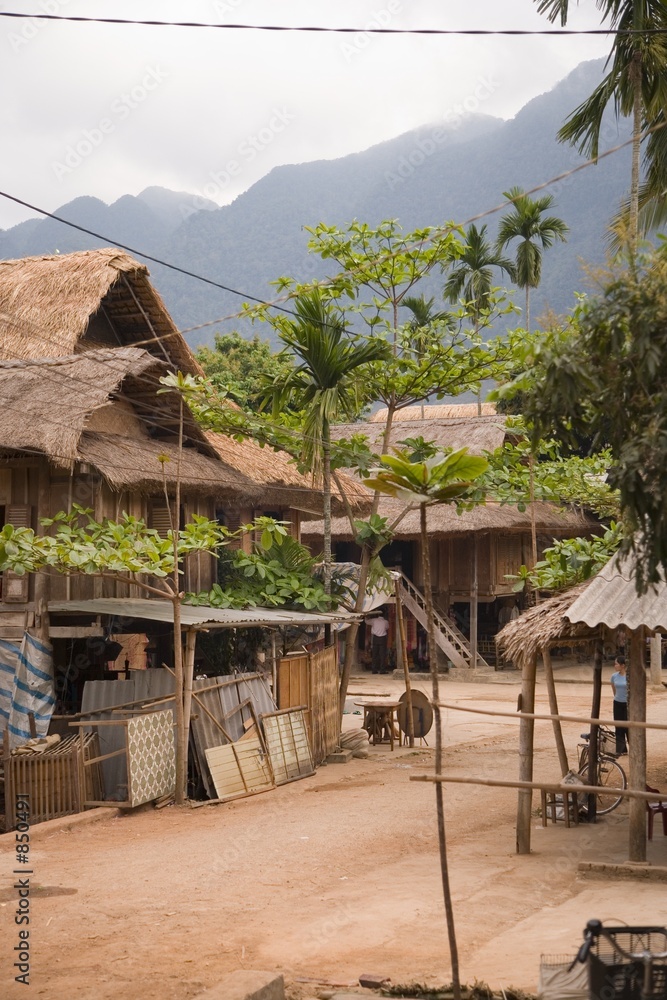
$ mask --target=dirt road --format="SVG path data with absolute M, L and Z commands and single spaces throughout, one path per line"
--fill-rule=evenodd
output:
M 353 983 L 362 972 L 381 972 L 397 983 L 415 981 L 443 984 L 450 976 L 439 874 L 433 785 L 409 781 L 432 768 L 432 749 L 377 747 L 369 759 L 320 768 L 314 776 L 261 795 L 220 806 L 149 809 L 34 840 L 32 847 L 32 887 L 42 887 L 32 896 L 30 989 L 14 981 L 12 949 L 17 942 L 14 854 L 9 843 L 0 845 L 0 995 L 12 998 L 34 995 L 52 1000 L 167 1000 L 191 997 L 237 968 L 281 970 L 289 980 L 309 978 Z M 595 827 L 533 826 L 533 855 L 519 858 L 514 853 L 516 793 L 506 789 L 452 785 L 446 787 L 446 822 L 463 980 L 485 979 L 496 988 L 510 984 L 535 990 L 541 953 L 574 953 L 587 918 L 619 918 L 631 923 L 667 924 L 667 892 L 664 884 L 587 881 L 577 876 L 576 864 L 584 859 L 625 861 L 628 817 L 622 808 Z M 446 773 L 504 777 L 517 775 L 517 722 L 446 712 Z M 444 695 L 460 704 L 516 707 L 517 684 L 446 684 Z M 549 723 L 537 727 L 536 777 L 554 778 L 559 772 Z M 650 781 L 667 789 L 667 739 L 663 733 L 650 735 Z M 591 689 L 587 684 L 561 685 L 561 710 L 587 712 Z M 651 862 L 667 866 L 667 840 L 658 829 L 648 851 Z M 649 693 L 649 718 L 666 718 L 667 694 Z M 571 725 L 564 731 L 573 757 L 580 727 Z M 377 690 L 378 679 L 353 682 L 353 691 Z M 301 996 L 315 996 L 316 986 L 300 983 Z M 348 715 L 345 727 L 360 726 L 360 717 Z M 540 685 L 537 702 L 546 708 L 546 692 Z M 389 694 L 397 682 L 381 682 Z

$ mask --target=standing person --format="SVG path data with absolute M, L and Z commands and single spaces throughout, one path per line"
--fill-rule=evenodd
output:
M 371 669 L 372 673 L 386 673 L 387 647 L 389 624 L 384 611 L 380 611 L 380 615 L 371 619 L 371 634 L 372 650 Z
M 614 665 L 616 669 L 611 678 L 611 685 L 613 692 L 613 720 L 624 721 L 628 720 L 627 699 L 627 683 L 625 655 L 617 654 Z M 621 726 L 616 726 L 616 755 L 622 755 L 627 753 L 627 727 Z

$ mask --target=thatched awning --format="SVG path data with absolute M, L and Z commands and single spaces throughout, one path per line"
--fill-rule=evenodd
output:
M 428 508 L 427 515 L 428 533 L 431 538 L 443 538 L 467 536 L 484 532 L 527 533 L 531 531 L 531 518 L 528 510 L 520 511 L 515 505 L 491 503 L 477 506 L 472 510 L 457 514 L 455 506 L 435 505 Z M 590 531 L 599 526 L 598 522 L 577 510 L 559 508 L 546 502 L 538 502 L 535 506 L 536 529 L 539 534 L 576 535 Z M 395 538 L 417 540 L 421 537 L 419 508 L 407 513 L 395 530 Z M 390 498 L 381 498 L 378 514 L 388 518 L 391 523 L 405 508 L 405 504 Z M 352 540 L 353 536 L 347 519 L 335 518 L 332 523 L 332 533 L 339 540 Z M 322 521 L 305 523 L 301 532 L 310 538 L 322 536 Z
M 170 316 L 160 296 L 150 283 L 148 269 L 125 252 L 114 247 L 75 253 L 0 261 L 0 357 L 8 360 L 46 358 L 72 354 L 79 350 L 92 318 L 99 317 L 101 327 L 108 331 L 104 341 L 109 345 L 138 343 L 175 369 L 201 375 L 201 369 Z
M 493 416 L 498 412 L 494 403 L 485 402 L 480 405 L 476 402 L 474 403 L 468 403 L 417 405 L 402 408 L 394 413 L 393 420 L 398 422 L 413 421 L 430 421 L 434 419 L 453 419 L 457 420 Z M 388 412 L 386 408 L 381 408 L 369 417 L 369 422 L 385 424 Z
M 101 349 L 68 357 L 23 361 L 0 361 L 0 447 L 9 450 L 42 452 L 57 466 L 70 469 L 77 456 L 79 438 L 91 413 L 107 404 L 112 394 L 116 393 L 127 376 L 142 377 L 156 367 L 156 359 L 140 348 Z
M 210 432 L 206 436 L 222 460 L 231 467 L 241 472 L 261 488 L 263 500 L 266 506 L 289 507 L 321 516 L 323 511 L 322 487 L 309 476 L 301 474 L 292 458 L 285 452 L 275 450 L 267 446 L 263 447 L 250 439 L 240 442 L 226 435 Z M 370 507 L 371 499 L 369 492 L 357 481 L 348 475 L 339 474 L 339 479 L 348 501 L 361 517 Z M 332 510 L 337 514 L 344 514 L 344 507 L 339 490 L 334 482 L 332 486 Z
M 95 432 L 84 432 L 79 443 L 78 456 L 81 461 L 88 462 L 100 471 L 113 489 L 128 490 L 151 495 L 162 492 L 163 486 L 163 463 L 160 458 L 165 458 L 164 473 L 168 488 L 173 489 L 178 472 L 182 487 L 189 494 L 213 497 L 229 504 L 251 503 L 263 497 L 263 492 L 251 479 L 222 462 L 187 447 L 182 449 L 179 469 L 179 450 L 177 445 L 163 442 L 147 437 L 125 437 L 120 435 Z
M 587 581 L 543 601 L 503 627 L 496 637 L 497 646 L 504 656 L 519 666 L 537 656 L 542 648 L 558 643 L 565 643 L 569 640 L 592 639 L 598 634 L 598 630 L 581 623 L 574 624 L 565 617 L 566 612 L 577 598 L 585 592 L 591 581 Z

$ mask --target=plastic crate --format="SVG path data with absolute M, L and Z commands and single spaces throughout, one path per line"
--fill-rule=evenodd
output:
M 593 943 L 589 956 L 589 977 L 590 997 L 594 1000 L 641 1000 L 645 968 L 641 960 L 631 962 L 616 948 L 614 943 L 601 934 Z M 604 929 L 624 951 L 635 954 L 647 951 L 655 954 L 667 951 L 667 930 L 663 927 L 605 927 Z M 654 959 L 652 966 L 652 985 L 651 1000 L 667 1000 L 667 959 Z

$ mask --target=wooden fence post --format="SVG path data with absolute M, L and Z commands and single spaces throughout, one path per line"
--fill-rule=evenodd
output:
M 516 850 L 518 854 L 530 854 L 531 829 L 532 789 L 519 789 L 518 796 L 516 832 Z M 534 719 L 521 718 L 519 740 L 519 780 L 532 782 L 533 771 Z M 522 686 L 520 711 L 530 713 L 534 712 L 537 655 L 532 655 L 529 659 L 524 660 L 522 672 Z

